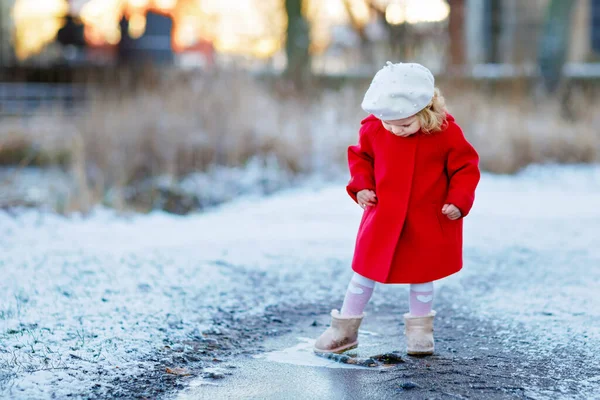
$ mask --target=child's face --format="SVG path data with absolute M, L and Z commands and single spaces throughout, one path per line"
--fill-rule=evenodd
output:
M 412 135 L 418 132 L 421 128 L 419 121 L 416 116 L 412 116 L 404 119 L 385 121 L 382 121 L 384 128 L 389 131 L 395 135 L 402 137 L 407 137 Z

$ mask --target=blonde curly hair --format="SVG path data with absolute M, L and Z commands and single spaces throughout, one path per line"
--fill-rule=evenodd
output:
M 424 132 L 429 133 L 441 131 L 446 121 L 446 115 L 447 111 L 444 97 L 439 89 L 435 87 L 434 95 L 429 104 L 414 116 L 419 120 L 421 128 Z

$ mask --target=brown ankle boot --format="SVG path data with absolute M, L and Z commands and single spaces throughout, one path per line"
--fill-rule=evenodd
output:
M 358 330 L 365 315 L 364 313 L 360 316 L 353 316 L 351 317 L 341 316 L 338 310 L 332 310 L 331 315 L 331 325 L 316 341 L 314 347 L 314 351 L 318 353 L 340 353 L 358 347 Z
M 427 316 L 416 317 L 409 314 L 408 313 L 404 315 L 405 327 L 405 332 L 407 344 L 407 355 L 430 355 L 434 353 L 434 345 L 433 326 L 435 311 L 431 311 Z

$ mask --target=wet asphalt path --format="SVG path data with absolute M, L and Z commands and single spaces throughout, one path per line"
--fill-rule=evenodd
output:
M 519 324 L 509 327 L 491 323 L 472 314 L 464 304 L 457 304 L 456 300 L 461 294 L 454 288 L 441 288 L 436 299 L 438 315 L 436 319 L 436 355 L 429 357 L 415 358 L 402 355 L 402 361 L 394 366 L 354 367 L 317 358 L 311 354 L 309 339 L 314 339 L 326 326 L 328 319 L 325 315 L 302 319 L 285 335 L 271 338 L 265 341 L 259 354 L 240 356 L 221 369 L 221 380 L 201 379 L 179 395 L 179 399 L 377 399 L 397 398 L 418 399 L 591 399 L 600 398 L 600 358 L 597 354 L 594 360 L 580 350 L 591 343 L 578 344 L 577 348 L 557 346 L 547 353 L 547 345 L 527 333 Z M 396 304 L 385 303 L 373 308 L 362 326 L 359 349 L 348 353 L 362 359 L 389 352 L 403 352 L 404 344 L 402 319 L 396 310 L 405 305 L 401 298 Z

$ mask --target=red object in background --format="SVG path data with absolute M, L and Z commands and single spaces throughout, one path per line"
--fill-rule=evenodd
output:
M 214 65 L 215 53 L 214 45 L 210 40 L 200 39 L 199 41 L 192 45 L 188 47 L 181 49 L 181 52 L 186 53 L 194 53 L 202 55 L 204 60 L 205 60 L 206 66 L 210 67 Z
M 383 283 L 422 283 L 437 280 L 457 272 L 462 268 L 462 240 L 463 220 L 450 221 L 441 211 L 444 204 L 455 204 L 465 217 L 473 205 L 475 190 L 480 178 L 479 157 L 475 150 L 467 141 L 453 117 L 449 115 L 446 125 L 441 132 L 426 134 L 421 132 L 405 138 L 396 136 L 385 129 L 380 121 L 372 115 L 362 121 L 358 145 L 348 147 L 348 154 L 351 179 L 347 187 L 348 194 L 356 201 L 356 194 L 363 189 L 373 189 L 377 196 L 377 205 L 365 209 L 359 228 L 352 267 L 354 271 L 370 279 Z

